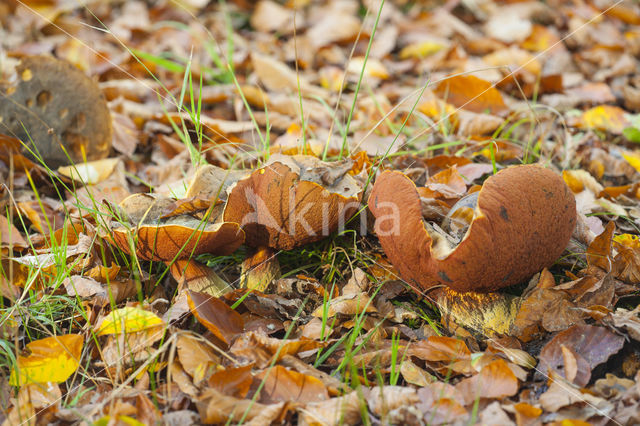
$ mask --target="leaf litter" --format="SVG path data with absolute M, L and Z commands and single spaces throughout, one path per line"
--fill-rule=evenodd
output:
M 640 48 L 640 7 L 632 1 L 521 1 L 446 2 L 366 1 L 90 2 L 85 6 L 58 0 L 35 4 L 15 2 L 0 5 L 0 355 L 0 419 L 3 423 L 220 424 L 635 424 L 640 422 L 640 323 L 637 286 L 640 282 L 640 148 L 640 80 L 637 73 Z M 400 218 L 401 238 L 388 238 L 395 213 Z M 521 169 L 524 178 L 509 177 L 492 191 L 492 183 Z M 547 176 L 536 181 L 534 168 Z M 397 180 L 381 190 L 390 175 Z

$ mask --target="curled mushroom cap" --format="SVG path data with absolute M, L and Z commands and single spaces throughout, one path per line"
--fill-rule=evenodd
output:
M 461 242 L 455 247 L 450 246 L 442 235 L 429 231 L 422 218 L 420 198 L 416 186 L 408 177 L 397 171 L 385 171 L 376 181 L 369 199 L 369 207 L 376 219 L 376 230 L 382 247 L 392 263 L 406 281 L 417 289 L 426 289 L 438 285 L 445 285 L 457 291 L 487 292 L 518 283 L 553 263 L 566 247 L 576 223 L 576 206 L 574 197 L 560 176 L 538 165 L 521 165 L 507 168 L 486 180 L 478 195 L 472 222 Z
M 351 168 L 351 160 L 332 163 L 324 162 L 312 156 L 299 155 L 293 156 L 273 155 L 265 166 L 256 170 L 247 177 L 238 181 L 229 188 L 227 203 L 224 213 L 224 221 L 241 223 L 246 235 L 246 243 L 251 246 L 258 247 L 266 246 L 277 249 L 289 249 L 322 239 L 335 231 L 349 219 L 358 209 L 363 186 L 357 180 L 347 173 Z
M 128 234 L 132 232 L 134 236 L 135 252 L 142 260 L 148 260 L 169 262 L 175 259 L 184 259 L 204 253 L 212 253 L 220 255 L 229 254 L 236 250 L 244 240 L 244 234 L 238 223 L 219 222 L 210 222 L 185 214 L 175 216 L 167 215 L 167 209 L 171 209 L 175 204 L 174 200 L 163 197 L 154 197 L 147 194 L 134 194 L 121 202 L 120 207 L 125 216 L 125 220 L 130 226 L 120 223 L 113 224 L 111 231 L 111 237 L 114 243 L 125 252 L 130 253 Z

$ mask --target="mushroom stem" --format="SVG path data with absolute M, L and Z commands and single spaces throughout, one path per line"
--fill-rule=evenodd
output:
M 280 267 L 275 250 L 265 246 L 263 246 L 252 250 L 242 264 L 242 269 L 240 281 L 240 287 L 261 291 L 265 291 L 272 282 L 280 278 L 281 274 Z

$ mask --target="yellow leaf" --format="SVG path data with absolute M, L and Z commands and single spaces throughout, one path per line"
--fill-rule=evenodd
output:
M 406 46 L 400 51 L 399 55 L 400 59 L 407 59 L 411 58 L 420 59 L 434 54 L 440 51 L 444 46 L 443 44 L 437 42 L 431 41 L 424 41 L 422 42 L 412 43 Z
M 122 423 L 126 425 L 133 426 L 142 426 L 146 425 L 130 416 L 124 415 L 118 415 L 114 417 L 107 415 L 95 421 L 94 426 L 106 426 L 112 423 L 112 420 L 115 420 L 114 424 Z
M 629 122 L 626 116 L 626 112 L 621 108 L 609 105 L 599 105 L 588 110 L 583 113 L 581 120 L 582 127 L 606 131 L 617 134 L 621 134 L 624 129 L 629 126 Z
M 613 236 L 613 240 L 617 243 L 627 248 L 636 249 L 640 248 L 640 240 L 638 235 L 626 234 L 619 235 Z
M 447 121 L 457 127 L 458 122 L 457 109 L 452 105 L 438 99 L 433 98 L 426 101 L 418 106 L 418 110 L 432 119 L 437 122 L 443 121 Z
M 138 307 L 125 307 L 115 310 L 105 317 L 97 331 L 97 335 L 117 334 L 128 333 L 133 333 L 145 330 L 163 324 L 162 320 L 152 312 L 143 309 Z
M 625 160 L 636 170 L 640 172 L 640 154 L 635 152 L 622 152 L 622 155 Z
M 385 79 L 389 78 L 389 74 L 387 70 L 383 64 L 378 60 L 374 58 L 370 58 L 365 62 L 365 57 L 354 57 L 348 64 L 347 69 L 348 73 L 359 75 L 364 67 L 364 75 L 381 79 Z
M 26 356 L 18 356 L 17 365 L 17 375 L 15 368 L 11 373 L 10 382 L 11 386 L 20 386 L 31 383 L 50 382 L 60 383 L 65 381 L 76 371 L 83 348 L 83 336 L 76 334 L 70 334 L 41 339 L 27 344 L 25 349 L 30 353 Z
M 121 160 L 117 158 L 109 158 L 107 159 L 97 160 L 58 168 L 58 172 L 64 176 L 87 184 L 95 184 L 103 181 L 111 175 L 117 165 Z

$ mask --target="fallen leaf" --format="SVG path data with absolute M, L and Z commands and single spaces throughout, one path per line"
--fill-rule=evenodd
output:
M 77 369 L 80 363 L 84 340 L 82 335 L 73 334 L 48 337 L 28 343 L 25 348 L 28 355 L 18 355 L 16 369 L 11 370 L 10 384 L 14 386 L 20 386 L 31 383 L 52 382 L 61 383 L 67 380 Z
M 566 377 L 562 347 L 565 346 L 585 360 L 591 370 L 621 350 L 625 339 L 603 327 L 587 325 L 576 325 L 558 333 L 546 344 L 540 353 L 540 360 L 539 369 L 542 374 L 549 374 L 554 373 L 562 377 Z M 576 377 L 583 386 L 589 379 L 584 372 L 581 378 Z
M 321 318 L 325 316 L 329 317 L 333 317 L 337 314 L 348 315 L 350 316 L 367 312 L 371 313 L 377 311 L 368 296 L 364 293 L 357 294 L 348 294 L 331 299 L 325 312 L 325 306 L 320 306 L 311 314 L 315 317 Z
M 481 371 L 473 377 L 463 380 L 455 386 L 462 394 L 467 405 L 480 398 L 499 399 L 509 396 L 515 395 L 518 391 L 518 380 L 505 361 L 498 359 L 483 367 Z
M 102 320 L 96 327 L 96 335 L 101 336 L 111 334 L 130 334 L 149 329 L 158 327 L 163 325 L 163 321 L 153 312 L 137 307 L 130 306 L 128 307 L 120 308 L 113 311 Z
M 204 341 L 202 337 L 189 334 L 181 334 L 178 335 L 176 343 L 178 358 L 182 367 L 193 379 L 194 384 L 198 385 L 202 380 L 214 371 L 216 367 L 220 362 L 220 356 Z
M 225 395 L 232 396 L 241 399 L 246 398 L 254 379 L 251 373 L 253 367 L 252 363 L 247 365 L 238 367 L 230 367 L 216 372 L 209 377 L 208 384 L 211 388 L 215 389 Z
M 500 93 L 490 82 L 481 79 L 472 75 L 459 75 L 450 77 L 439 83 L 434 91 L 441 99 L 454 105 L 459 108 L 463 108 L 478 113 L 488 112 L 492 114 L 497 114 L 505 112 L 508 110 Z
M 329 399 L 324 401 L 307 403 L 305 407 L 299 407 L 298 410 L 301 425 L 316 425 L 321 424 L 326 425 L 356 424 L 361 420 L 360 399 L 356 391 L 353 391 L 343 396 Z
M 397 410 L 403 408 L 408 408 L 418 403 L 419 399 L 418 395 L 415 389 L 409 387 L 393 386 L 382 386 L 373 388 L 369 393 L 367 399 L 368 406 L 372 413 L 378 417 L 386 418 L 391 411 Z
M 209 424 L 232 423 L 242 423 L 247 424 L 254 420 L 261 420 L 255 424 L 273 424 L 280 415 L 284 407 L 284 403 L 269 405 L 262 404 L 248 399 L 239 399 L 231 396 L 225 395 L 212 388 L 203 391 L 196 402 L 196 406 L 200 415 L 201 422 Z
M 609 105 L 599 105 L 588 110 L 583 113 L 580 120 L 579 125 L 584 128 L 606 131 L 616 134 L 622 134 L 623 130 L 630 124 L 626 116 L 626 112 L 622 109 L 618 107 Z
M 264 370 L 256 375 L 256 379 L 264 383 L 260 396 L 261 403 L 290 402 L 306 403 L 327 400 L 329 397 L 326 387 L 319 379 L 287 369 L 279 365 L 275 365 Z
M 192 291 L 187 291 L 188 301 L 191 311 L 201 323 L 219 339 L 226 344 L 230 344 L 232 339 L 243 331 L 244 327 L 244 321 L 241 315 L 219 299 L 206 294 Z
M 436 378 L 428 373 L 423 369 L 418 366 L 410 360 L 403 360 L 400 366 L 400 372 L 402 376 L 406 382 L 418 386 L 425 386 L 436 381 Z

